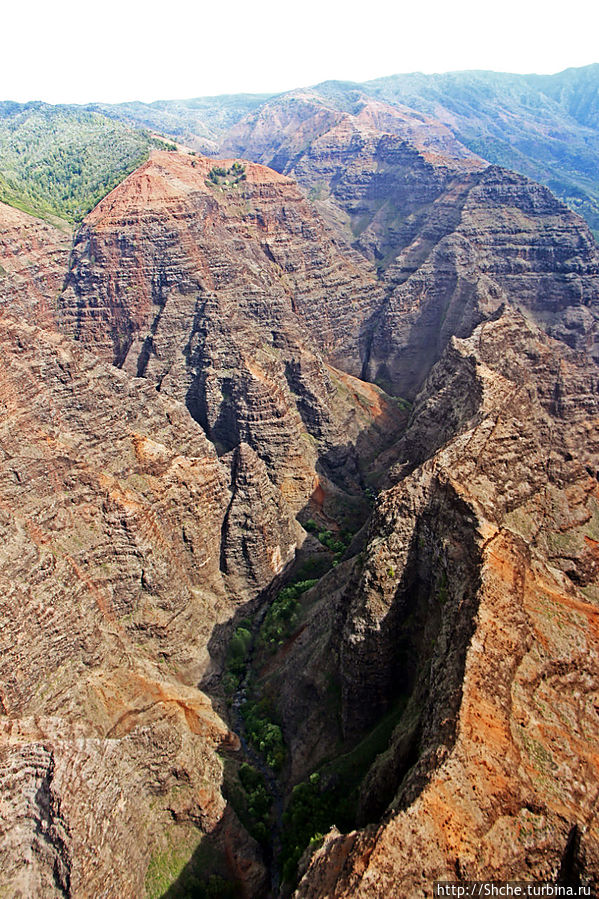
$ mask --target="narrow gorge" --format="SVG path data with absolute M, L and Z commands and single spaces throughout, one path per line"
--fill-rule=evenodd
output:
M 599 248 L 586 223 L 543 186 L 482 159 L 431 115 L 359 95 L 335 103 L 314 90 L 270 99 L 229 128 L 220 141 L 220 158 L 158 149 L 91 210 L 73 234 L 0 203 L 0 641 L 0 894 L 12 897 L 192 897 L 348 897 L 427 897 L 434 881 L 517 880 L 599 884 Z

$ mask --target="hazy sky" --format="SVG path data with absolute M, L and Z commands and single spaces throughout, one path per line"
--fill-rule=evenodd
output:
M 3 4 L 0 99 L 70 102 L 145 100 L 180 98 L 231 92 L 276 92 L 332 78 L 362 80 L 400 72 L 439 72 L 473 67 L 501 71 L 549 73 L 598 61 L 599 4 L 593 0 L 506 0 L 502 3 L 467 0 L 388 2 L 365 0 L 360 3 L 317 0 L 241 3 L 164 0 L 156 4 L 125 0 L 62 0 Z

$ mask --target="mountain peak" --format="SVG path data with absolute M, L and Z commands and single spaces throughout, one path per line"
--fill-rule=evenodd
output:
M 290 179 L 260 164 L 243 162 L 233 159 L 217 159 L 178 152 L 156 150 L 151 153 L 150 158 L 130 175 L 101 201 L 87 217 L 86 221 L 95 225 L 111 224 L 122 215 L 123 211 L 179 203 L 187 196 L 200 193 L 225 195 L 227 191 L 244 186 L 263 186 L 268 184 L 293 185 Z

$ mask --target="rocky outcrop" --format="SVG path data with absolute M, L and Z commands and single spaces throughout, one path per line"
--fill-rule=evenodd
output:
M 0 307 L 7 308 L 14 314 L 42 327 L 54 327 L 57 301 L 65 277 L 71 244 L 71 235 L 43 221 L 0 202 Z
M 195 685 L 211 664 L 206 645 L 216 623 L 228 620 L 235 609 L 226 595 L 220 568 L 220 531 L 229 500 L 228 477 L 214 450 L 182 404 L 157 394 L 152 385 L 104 364 L 82 347 L 59 335 L 37 330 L 4 315 L 0 319 L 0 342 L 4 363 L 0 377 L 0 525 L 2 549 L 0 621 L 1 656 L 0 721 L 0 867 L 3 888 L 11 895 L 141 896 L 146 872 L 192 852 L 203 834 L 218 833 L 226 807 L 220 791 L 223 769 L 215 750 L 237 741 Z M 262 877 L 255 845 L 253 861 L 245 848 L 249 880 Z
M 363 378 L 380 384 L 387 391 L 412 400 L 452 335 L 466 337 L 478 323 L 495 315 L 504 306 L 520 309 L 547 332 L 597 359 L 597 298 L 599 294 L 599 254 L 593 237 L 585 223 L 544 188 L 528 179 L 487 163 L 463 148 L 441 124 L 402 107 L 391 107 L 359 95 L 332 97 L 302 92 L 274 99 L 236 126 L 225 145 L 295 177 L 338 234 L 377 266 L 386 299 L 366 327 L 361 355 Z
M 504 307 L 519 309 L 531 320 L 572 347 L 598 358 L 597 325 L 599 289 L 599 252 L 588 227 L 545 188 L 493 166 L 478 174 L 462 197 L 460 219 L 451 233 L 436 232 L 433 215 L 424 230 L 387 270 L 386 277 L 391 295 L 375 326 L 366 371 L 392 391 L 412 398 L 452 335 L 467 336 L 479 322 L 494 316 Z
M 366 266 L 351 255 L 342 254 L 326 228 L 290 180 L 260 166 L 247 164 L 235 170 L 231 159 L 215 166 L 229 175 L 214 175 L 215 161 L 172 153 L 157 153 L 99 205 L 76 236 L 72 269 L 60 301 L 60 329 L 90 346 L 105 359 L 153 382 L 161 392 L 185 402 L 190 412 L 222 454 L 244 442 L 251 446 L 266 465 L 269 476 L 293 511 L 303 507 L 317 485 L 317 458 L 338 462 L 334 448 L 355 444 L 372 407 L 371 440 L 382 445 L 389 441 L 388 425 L 400 423 L 395 406 L 378 395 L 375 404 L 356 403 L 355 392 L 343 386 L 329 363 L 359 375 L 365 326 L 383 295 Z M 332 473 L 324 461 L 323 478 Z
M 350 243 L 369 259 L 383 265 L 414 239 L 428 214 L 430 206 L 457 178 L 484 168 L 485 163 L 455 140 L 447 128 L 431 118 L 403 107 L 394 107 L 365 98 L 357 92 L 341 105 L 310 91 L 301 91 L 275 98 L 233 128 L 223 144 L 223 151 L 236 153 L 263 163 L 296 179 L 326 219 Z M 445 228 L 454 217 L 446 204 Z
M 164 375 L 169 353 L 160 367 L 157 346 L 168 319 L 176 315 L 191 333 L 195 315 L 201 323 L 204 305 L 235 302 L 235 317 L 261 319 L 273 326 L 296 315 L 300 321 L 318 316 L 318 342 L 334 361 L 336 352 L 359 372 L 359 346 L 349 347 L 348 340 L 380 300 L 380 292 L 365 268 L 361 269 L 337 251 L 330 235 L 290 180 L 260 166 L 242 163 L 238 175 L 230 169 L 235 160 L 216 160 L 156 151 L 151 159 L 98 205 L 76 237 L 72 270 L 60 304 L 64 330 L 94 346 L 103 357 L 144 374 Z M 213 183 L 208 176 L 214 168 L 230 172 Z
M 397 102 L 431 114 L 447 125 L 457 138 L 492 162 L 517 171 L 549 187 L 574 210 L 583 215 L 595 231 L 599 225 L 599 208 L 595 175 L 599 148 L 598 123 L 596 99 L 599 80 L 599 66 L 595 64 L 578 69 L 569 68 L 553 75 L 521 75 L 483 71 L 470 71 L 425 75 L 418 73 L 385 77 L 356 86 L 367 95 L 392 104 Z M 339 85 L 340 92 L 349 88 L 345 85 Z
M 281 494 L 270 481 L 265 465 L 247 444 L 242 443 L 232 452 L 231 465 L 231 498 L 222 524 L 221 554 L 220 567 L 236 593 L 242 594 L 249 589 L 255 593 L 270 584 L 294 558 L 296 550 L 301 546 L 306 534 L 296 521 Z
M 313 740 L 295 772 L 301 778 L 330 752 L 335 731 L 328 690 L 331 675 L 339 679 L 341 735 L 350 747 L 403 698 L 404 708 L 386 749 L 379 754 L 362 784 L 358 818 L 376 823 L 350 835 L 331 834 L 314 854 L 297 896 L 418 896 L 435 880 L 506 879 L 558 880 L 569 863 L 584 878 L 599 878 L 598 834 L 594 811 L 599 776 L 595 748 L 599 736 L 594 705 L 599 665 L 597 614 L 599 571 L 596 561 L 598 430 L 599 394 L 596 370 L 586 356 L 550 339 L 521 316 L 510 314 L 480 325 L 469 339 L 453 340 L 419 395 L 403 444 L 422 464 L 395 468 L 396 486 L 383 493 L 374 511 L 364 552 L 323 581 L 304 627 L 281 658 L 278 678 L 285 686 L 278 706 L 292 747 L 304 739 L 302 716 L 292 713 L 291 693 L 310 698 L 311 728 L 325 735 L 323 751 Z M 438 408 L 452 395 L 454 434 L 444 431 Z M 425 452 L 436 425 L 441 426 L 436 453 Z

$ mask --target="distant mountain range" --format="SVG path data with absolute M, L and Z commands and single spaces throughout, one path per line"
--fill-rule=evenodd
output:
M 369 98 L 427 115 L 447 127 L 460 143 L 489 162 L 510 168 L 546 185 L 572 209 L 584 216 L 596 234 L 599 230 L 599 63 L 550 75 L 520 75 L 479 71 L 469 71 L 430 75 L 416 74 L 395 75 L 363 83 L 328 81 L 308 90 L 311 98 L 325 108 L 356 114 Z M 238 94 L 150 103 L 92 104 L 88 106 L 0 103 L 0 199 L 43 215 L 53 215 L 77 222 L 96 202 L 145 158 L 161 137 L 207 155 L 218 155 L 233 130 L 265 109 L 276 110 L 305 95 L 305 89 L 277 95 Z

